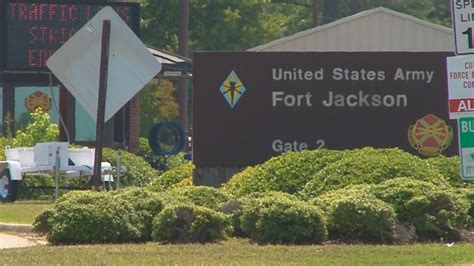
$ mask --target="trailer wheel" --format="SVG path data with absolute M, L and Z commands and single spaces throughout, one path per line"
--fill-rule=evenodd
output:
M 0 176 L 0 201 L 5 202 L 12 202 L 16 200 L 17 193 L 19 185 L 19 181 L 11 180 L 10 172 L 9 169 L 4 169 Z

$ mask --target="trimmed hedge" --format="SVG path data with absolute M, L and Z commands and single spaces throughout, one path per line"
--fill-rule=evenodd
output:
M 466 197 L 470 204 L 468 212 L 469 216 L 469 226 L 473 227 L 474 225 L 474 190 L 470 189 L 466 189 L 468 190 L 463 190 L 463 192 L 466 196 Z
M 291 200 L 289 201 L 299 200 L 299 198 L 295 195 L 284 192 L 278 191 L 267 191 L 263 192 L 252 192 L 245 196 L 240 198 L 241 199 L 245 200 L 249 200 L 261 198 L 273 198 L 277 200 L 282 199 Z
M 435 191 L 425 195 L 416 197 L 407 202 L 405 208 L 407 212 L 407 216 L 415 226 L 417 235 L 423 240 L 437 240 L 441 239 L 452 240 L 459 240 L 459 230 L 468 223 L 468 217 L 469 203 L 467 199 L 455 193 L 447 191 Z
M 383 182 L 372 187 L 371 192 L 374 196 L 392 205 L 397 213 L 398 219 L 403 222 L 409 221 L 409 217 L 407 217 L 407 211 L 405 210 L 407 202 L 416 197 L 417 197 L 429 194 L 430 192 L 439 190 L 437 185 L 424 181 L 411 178 L 402 178 L 397 178 Z
M 381 243 L 391 243 L 395 238 L 395 230 L 396 216 L 394 210 L 389 204 L 370 196 L 357 196 L 346 198 L 337 202 L 329 213 L 328 222 L 328 229 L 330 238 L 335 239 L 366 241 Z
M 242 212 L 240 219 L 242 231 L 250 236 L 251 239 L 260 243 L 289 243 L 293 244 L 312 243 L 320 243 L 327 239 L 327 230 L 319 209 L 302 201 L 283 198 L 264 197 L 243 201 Z
M 407 178 L 396 178 L 398 179 L 389 180 L 373 187 L 373 192 L 376 197 L 392 205 L 396 212 L 399 221 L 415 226 L 417 236 L 422 240 L 458 239 L 458 230 L 469 223 L 469 214 L 470 204 L 465 194 L 457 192 L 452 189 L 445 187 L 440 187 L 429 182 Z
M 329 214 L 339 202 L 345 200 L 349 197 L 354 197 L 363 195 L 368 197 L 372 196 L 371 193 L 371 189 L 372 185 L 365 184 L 355 185 L 329 191 L 319 196 L 309 200 L 308 202 L 313 205 L 321 209 L 326 218 Z
M 311 198 L 331 190 L 341 188 L 348 185 L 361 184 L 377 184 L 386 180 L 398 177 L 409 177 L 421 180 L 426 180 L 438 184 L 442 184 L 446 182 L 445 178 L 433 167 L 420 158 L 398 149 L 382 149 L 364 148 L 345 152 L 343 158 L 328 165 L 314 175 L 301 192 L 306 197 Z
M 272 198 L 277 200 L 282 199 L 292 201 L 296 201 L 299 199 L 295 196 L 287 193 L 275 191 L 269 191 L 267 192 L 257 192 L 251 193 L 243 197 L 236 199 L 232 199 L 220 205 L 219 211 L 229 215 L 234 229 L 234 236 L 243 237 L 248 237 L 247 233 L 242 231 L 240 221 L 242 213 L 242 207 L 245 201 L 251 205 L 253 200 L 263 198 Z
M 49 218 L 53 216 L 55 211 L 53 209 L 49 208 L 47 209 L 46 209 L 41 213 L 35 217 L 35 221 L 33 223 L 33 230 L 38 233 L 47 234 L 51 229 L 51 223 L 49 222 Z
M 145 188 L 132 187 L 123 190 L 115 191 L 115 198 L 127 201 L 132 206 L 134 213 L 138 216 L 138 220 L 136 226 L 140 230 L 141 236 L 141 240 L 146 241 L 151 240 L 152 228 L 153 220 L 156 215 L 164 208 L 164 201 L 160 194 L 143 189 Z
M 240 222 L 240 218 L 242 214 L 242 210 L 243 200 L 241 199 L 232 199 L 222 204 L 221 205 L 218 211 L 223 213 L 227 215 L 233 228 L 232 235 L 238 237 L 249 237 L 246 233 L 242 231 Z
M 163 199 L 156 193 L 147 191 L 142 188 L 129 188 L 111 193 L 88 191 L 77 191 L 68 193 L 58 199 L 54 207 L 45 211 L 36 217 L 34 225 L 36 231 L 46 233 L 48 238 L 52 243 L 59 244 L 102 243 L 112 243 L 145 241 L 151 239 L 152 225 L 153 218 L 163 209 Z
M 167 207 L 155 217 L 153 224 L 153 239 L 161 242 L 178 243 L 202 243 L 215 242 L 224 239 L 227 233 L 231 231 L 230 221 L 224 214 L 214 211 L 208 208 L 196 206 L 191 204 L 182 204 L 175 206 Z
M 125 200 L 114 197 L 107 193 L 88 191 L 77 191 L 66 194 L 57 201 L 52 213 L 47 220 L 47 224 L 46 228 L 49 228 L 47 237 L 50 242 L 56 244 L 106 243 L 115 243 L 137 241 L 141 240 L 141 234 L 137 226 L 139 218 L 135 213 L 132 205 Z
M 170 192 L 171 196 L 180 199 L 198 206 L 206 207 L 214 210 L 218 210 L 221 205 L 231 199 L 230 195 L 217 189 L 212 187 L 202 186 L 188 186 L 190 187 L 175 188 Z
M 184 163 L 164 173 L 156 178 L 154 178 L 149 186 L 150 189 L 157 192 L 163 192 L 168 191 L 176 186 L 181 187 L 188 185 L 190 180 L 192 181 L 192 178 L 194 167 L 193 163 Z
M 121 174 L 120 181 L 121 186 L 144 186 L 149 184 L 152 179 L 156 178 L 160 173 L 155 169 L 141 157 L 133 154 L 126 151 L 122 151 L 122 166 L 126 167 L 126 172 Z M 118 151 L 107 148 L 103 148 L 103 161 L 107 161 L 111 163 L 114 167 L 117 165 Z
M 448 157 L 442 156 L 437 157 L 425 159 L 427 163 L 432 166 L 436 169 L 444 176 L 448 179 L 450 185 L 457 187 L 462 187 L 466 186 L 466 183 L 462 181 L 460 174 L 460 161 L 459 156 Z
M 28 176 L 19 183 L 19 187 L 17 197 L 18 200 L 54 200 L 55 194 L 55 180 L 53 176 Z M 72 190 L 84 189 L 88 189 L 88 180 L 85 178 L 69 178 L 59 177 L 59 186 L 63 188 L 59 188 L 59 195 L 62 195 Z
M 320 149 L 318 150 L 309 150 L 298 152 L 289 152 L 273 158 L 262 164 L 252 167 L 247 168 L 243 171 L 233 176 L 231 180 L 223 186 L 223 190 L 235 196 L 244 196 L 252 192 L 280 191 L 293 194 L 301 190 L 314 174 L 327 165 L 341 158 L 344 154 L 340 151 L 326 150 Z

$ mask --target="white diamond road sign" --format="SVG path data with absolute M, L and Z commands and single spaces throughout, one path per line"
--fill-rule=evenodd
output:
M 99 75 L 101 52 L 102 26 L 104 20 L 111 20 L 111 25 L 109 59 L 105 113 L 105 121 L 107 121 L 153 78 L 161 69 L 161 64 L 157 61 L 140 40 L 113 9 L 107 6 L 101 10 L 69 40 L 48 59 L 47 65 L 53 73 L 71 93 L 83 106 L 95 121 L 97 119 L 98 97 Z

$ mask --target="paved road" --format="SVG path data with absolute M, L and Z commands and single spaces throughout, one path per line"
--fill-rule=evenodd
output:
M 15 248 L 27 247 L 32 246 L 38 245 L 38 243 L 26 237 L 17 235 L 12 235 L 0 233 L 0 249 Z

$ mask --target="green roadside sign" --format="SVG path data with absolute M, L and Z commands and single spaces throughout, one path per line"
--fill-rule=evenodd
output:
M 458 120 L 459 144 L 459 149 L 461 164 L 461 175 L 462 179 L 467 180 L 474 180 L 474 117 L 463 117 Z

